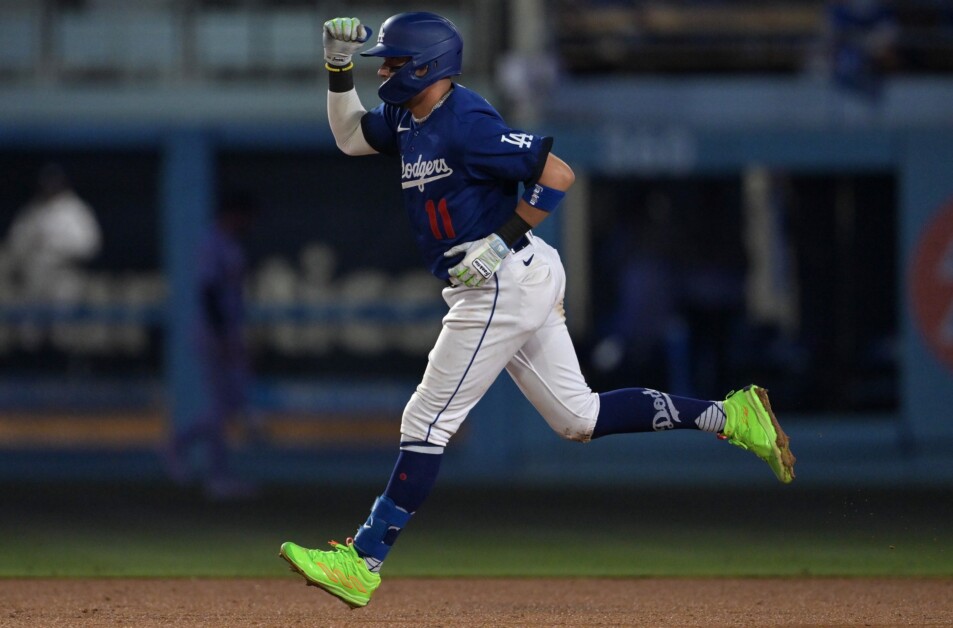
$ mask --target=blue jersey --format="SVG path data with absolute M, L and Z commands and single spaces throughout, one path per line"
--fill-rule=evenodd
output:
M 456 244 L 481 239 L 495 232 L 512 216 L 518 200 L 519 183 L 536 182 L 552 144 L 552 139 L 512 129 L 483 97 L 460 85 L 455 85 L 450 97 L 421 124 L 415 123 L 409 110 L 384 102 L 362 118 L 362 130 L 369 144 L 380 153 L 401 155 L 401 181 L 405 206 L 410 217 L 417 243 L 432 273 L 440 279 L 448 279 L 448 269 L 460 259 L 447 260 L 442 254 Z

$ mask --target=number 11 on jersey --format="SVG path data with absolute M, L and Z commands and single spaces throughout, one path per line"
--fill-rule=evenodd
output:
M 434 200 L 427 200 L 425 206 L 429 218 L 431 230 L 436 240 L 441 240 L 447 237 L 451 239 L 455 237 L 455 233 L 447 207 L 446 199 L 440 199 L 439 203 L 435 205 Z M 443 232 L 441 232 L 437 217 L 438 212 L 443 228 Z

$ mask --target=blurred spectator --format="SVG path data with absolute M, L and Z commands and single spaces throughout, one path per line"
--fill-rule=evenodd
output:
M 743 375 L 737 347 L 747 345 L 739 340 L 748 332 L 744 304 L 744 283 L 747 261 L 741 237 L 743 222 L 734 186 L 714 180 L 710 182 L 657 184 L 632 206 L 615 214 L 611 234 L 599 252 L 597 264 L 611 279 L 611 317 L 601 324 L 603 334 L 592 352 L 593 380 L 612 382 L 614 376 L 631 377 L 633 372 L 649 387 L 666 388 L 679 395 L 711 398 Z
M 241 240 L 250 230 L 258 210 L 257 201 L 247 193 L 230 193 L 220 203 L 213 223 L 201 242 L 197 257 L 199 306 L 194 332 L 196 358 L 200 366 L 207 406 L 190 424 L 174 434 L 166 454 L 168 471 L 173 480 L 183 484 L 191 477 L 190 458 L 193 448 L 205 446 L 207 461 L 202 481 L 207 495 L 214 498 L 248 497 L 256 488 L 237 479 L 228 468 L 227 453 L 227 427 L 247 414 L 247 391 L 251 382 L 250 361 L 244 338 L 244 282 L 246 270 L 246 257 Z
M 9 229 L 6 245 L 9 265 L 22 300 L 33 303 L 72 304 L 80 298 L 84 285 L 82 263 L 91 259 L 100 251 L 102 238 L 100 228 L 92 209 L 73 190 L 63 169 L 58 164 L 48 164 L 39 171 L 35 195 L 18 213 Z
M 612 283 L 616 290 L 611 313 L 603 326 L 604 335 L 593 349 L 592 364 L 604 385 L 615 385 L 617 381 L 637 379 L 648 387 L 671 390 L 678 394 L 686 394 L 691 386 L 679 350 L 685 343 L 684 327 L 678 308 L 678 272 L 676 264 L 678 229 L 671 198 L 665 193 L 650 193 L 641 207 L 619 213 L 601 255 L 600 267 L 612 269 Z
M 899 66 L 898 47 L 899 26 L 895 13 L 886 0 L 829 0 L 826 11 L 825 51 L 829 71 L 835 83 L 863 95 L 873 98 L 879 96 L 885 74 Z

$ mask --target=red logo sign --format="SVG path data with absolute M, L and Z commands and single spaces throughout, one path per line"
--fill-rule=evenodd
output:
M 953 371 L 953 200 L 935 215 L 923 230 L 913 255 L 910 280 L 911 299 L 915 322 L 929 348 L 942 363 Z

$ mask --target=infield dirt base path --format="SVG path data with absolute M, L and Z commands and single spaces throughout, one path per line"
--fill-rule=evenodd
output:
M 306 587 L 302 578 L 247 580 L 189 579 L 0 579 L 0 626 L 174 626 L 178 628 L 198 626 L 590 626 L 953 626 L 953 579 L 395 579 L 386 580 L 369 607 L 354 610 L 315 588 Z

